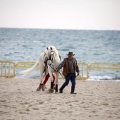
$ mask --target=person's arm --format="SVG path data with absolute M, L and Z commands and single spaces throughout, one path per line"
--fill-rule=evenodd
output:
M 79 68 L 77 64 L 76 68 L 76 72 L 79 72 Z
M 56 69 L 58 71 L 63 67 L 65 63 L 65 58 Z
M 79 72 L 79 67 L 77 63 L 77 59 L 76 62 L 76 71 L 78 76 L 79 74 L 80 70 Z

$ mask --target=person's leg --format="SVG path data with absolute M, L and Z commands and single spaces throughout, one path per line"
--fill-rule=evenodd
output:
M 76 77 L 74 73 L 71 77 L 71 84 L 72 82 L 71 90 L 71 94 L 75 94 L 77 93 L 74 93 L 75 89 L 76 81 Z
M 62 93 L 64 88 L 69 84 L 70 76 L 70 74 L 68 74 L 65 78 L 65 82 L 63 84 L 60 89 L 60 93 Z

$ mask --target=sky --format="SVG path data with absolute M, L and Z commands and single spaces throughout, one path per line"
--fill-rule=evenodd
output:
M 102 30 L 120 30 L 120 0 L 0 0 L 0 27 L 15 28 L 36 28 L 55 29 L 73 29 Z

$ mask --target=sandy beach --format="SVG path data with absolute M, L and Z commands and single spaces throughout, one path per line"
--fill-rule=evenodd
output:
M 63 94 L 57 93 L 58 94 L 53 93 L 49 93 L 48 90 L 50 86 L 50 82 L 47 83 L 46 87 L 47 87 L 45 91 L 36 91 L 36 87 L 37 88 L 39 83 L 39 79 L 17 78 L 10 79 L 0 78 L 0 120 L 120 120 L 120 81 L 81 81 L 77 80 L 77 84 L 76 89 L 77 94 L 75 95 L 71 95 L 70 93 L 71 83 L 64 89 L 64 93 Z M 65 80 L 59 80 L 59 87 L 61 86 L 64 81 Z

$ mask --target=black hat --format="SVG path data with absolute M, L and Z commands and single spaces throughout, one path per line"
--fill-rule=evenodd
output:
M 72 53 L 74 52 L 70 52 L 66 55 L 70 55 L 74 56 L 75 54 Z

